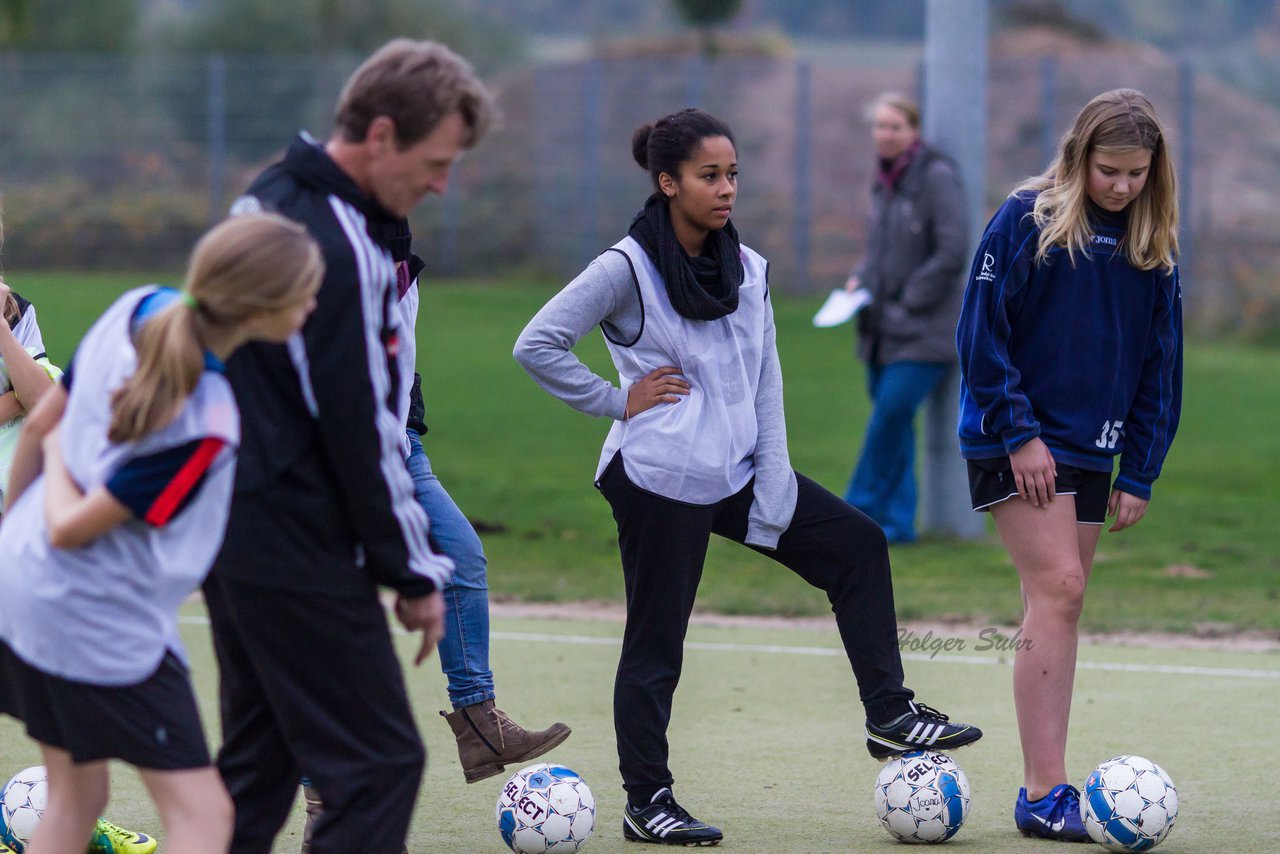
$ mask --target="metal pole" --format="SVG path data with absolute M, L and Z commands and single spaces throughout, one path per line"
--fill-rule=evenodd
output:
M 225 91 L 226 87 L 226 59 L 220 55 L 210 55 L 207 60 L 208 91 L 207 104 L 207 141 L 209 161 L 208 213 L 207 218 L 211 225 L 221 220 L 226 214 L 226 192 L 227 152 Z
M 810 64 L 801 59 L 796 65 L 795 136 L 794 209 L 792 227 L 793 270 L 791 276 L 791 284 L 795 290 L 807 291 L 810 255 L 811 206 L 812 110 L 812 80 Z
M 1058 130 L 1056 126 L 1057 62 L 1054 57 L 1045 57 L 1041 59 L 1040 78 L 1041 104 L 1040 108 L 1041 120 L 1041 163 L 1045 166 L 1051 163 L 1056 153 Z
M 1195 260 L 1194 253 L 1193 189 L 1192 180 L 1195 102 L 1195 71 L 1191 62 L 1184 60 L 1179 63 L 1178 82 L 1178 154 L 1176 163 L 1179 197 L 1179 265 L 1188 275 L 1184 281 L 1190 281 L 1194 285 L 1194 276 L 1190 275 Z
M 986 178 L 987 35 L 987 0 L 927 0 L 925 33 L 923 127 L 929 143 L 953 157 L 960 167 L 970 214 L 971 246 L 976 246 L 987 217 L 984 193 Z M 921 514 L 921 525 L 926 531 L 973 538 L 983 535 L 984 517 L 971 511 L 968 495 L 966 468 L 960 456 L 956 432 L 959 386 L 958 370 L 953 370 L 931 397 L 925 411 L 925 444 Z
M 591 59 L 584 67 L 584 93 L 585 117 L 582 136 L 582 194 L 581 198 L 582 218 L 577 260 L 580 265 L 585 265 L 601 251 L 600 224 L 599 219 L 601 190 L 600 162 L 603 132 L 603 78 L 605 71 L 603 63 L 598 59 Z
M 436 248 L 439 254 L 439 271 L 446 276 L 457 276 L 459 272 L 459 225 L 461 200 L 458 186 L 459 178 L 457 174 L 458 166 L 455 164 L 453 176 L 446 186 L 446 191 L 441 202 L 440 236 Z
M 532 118 L 529 139 L 530 151 L 526 154 L 532 163 L 548 163 L 553 146 L 547 139 L 555 122 L 545 120 L 553 99 L 544 95 L 549 74 L 544 68 L 533 68 L 531 75 L 531 108 Z M 530 169 L 534 209 L 543 211 L 554 210 L 551 204 L 555 183 L 549 168 Z M 545 259 L 552 258 L 551 224 L 553 217 L 534 215 L 532 219 L 534 257 Z M 557 270 L 563 265 L 556 265 Z
M 709 72 L 707 60 L 703 53 L 700 51 L 690 58 L 686 75 L 687 89 L 685 106 L 698 108 L 702 108 L 707 77 Z

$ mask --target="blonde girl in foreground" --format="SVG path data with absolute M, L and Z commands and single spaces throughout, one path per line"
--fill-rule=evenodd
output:
M 41 749 L 48 776 L 48 807 L 26 854 L 82 854 L 109 795 L 108 759 L 119 759 L 138 767 L 166 828 L 166 850 L 175 854 L 227 852 L 231 833 L 231 802 L 210 759 L 177 630 L 177 607 L 202 581 L 220 545 L 231 495 L 240 416 L 221 366 L 246 340 L 286 341 L 312 309 L 324 267 L 319 250 L 303 228 L 275 215 L 259 214 L 227 220 L 196 245 L 182 292 L 151 285 L 130 291 L 116 301 L 86 334 L 60 384 L 46 392 L 29 416 L 17 449 L 0 536 L 0 710 L 22 720 Z

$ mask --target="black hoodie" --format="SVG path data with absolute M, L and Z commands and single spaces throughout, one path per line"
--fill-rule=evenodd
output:
M 379 583 L 412 597 L 444 587 L 452 567 L 447 559 L 433 553 L 428 543 L 426 516 L 415 500 L 403 453 L 404 428 L 395 411 L 401 382 L 395 355 L 401 333 L 391 244 L 404 224 L 363 192 L 314 140 L 299 135 L 280 162 L 263 171 L 231 211 L 272 210 L 304 224 L 321 247 L 327 267 L 314 312 L 288 346 L 253 342 L 240 348 L 226 365 L 241 409 L 242 433 L 235 492 L 224 546 L 213 571 L 243 582 L 342 595 L 366 592 Z

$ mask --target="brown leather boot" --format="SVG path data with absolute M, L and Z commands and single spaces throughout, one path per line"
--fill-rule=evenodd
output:
M 318 793 L 313 787 L 303 787 L 306 812 L 306 821 L 303 834 L 303 841 L 301 847 L 301 854 L 309 854 L 311 840 L 313 833 L 313 823 L 322 811 L 322 803 Z M 401 854 L 408 854 L 407 845 Z
M 493 700 L 467 706 L 450 713 L 440 712 L 449 724 L 457 740 L 460 761 L 467 784 L 500 774 L 508 764 L 520 764 L 544 754 L 564 741 L 572 732 L 566 724 L 557 722 L 545 730 L 534 732 L 528 731 L 513 721 L 502 711 L 496 707 Z

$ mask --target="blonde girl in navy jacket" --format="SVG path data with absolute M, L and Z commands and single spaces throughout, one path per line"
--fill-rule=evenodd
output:
M 208 752 L 177 629 L 177 607 L 200 584 L 220 545 L 228 512 L 239 436 L 239 412 L 221 365 L 238 346 L 251 339 L 284 342 L 311 311 L 324 267 L 318 248 L 302 227 L 275 215 L 258 214 L 231 219 L 212 230 L 195 248 L 184 292 L 153 286 L 135 289 L 120 297 L 87 333 L 61 383 L 46 392 L 29 416 L 19 441 L 0 539 L 0 711 L 20 719 L 40 746 L 49 786 L 48 807 L 30 845 L 45 854 L 83 854 L 109 793 L 108 759 L 122 760 L 138 767 L 165 826 L 167 847 L 193 854 L 221 854 L 231 842 L 232 805 Z
M 1082 602 L 1105 515 L 1113 517 L 1112 533 L 1141 521 L 1178 424 L 1181 396 L 1182 326 L 1177 256 L 1175 179 L 1164 132 L 1147 97 L 1132 89 L 1117 89 L 1095 97 L 1079 114 L 1048 171 L 1020 185 L 991 219 L 974 259 L 957 334 L 963 381 L 959 430 L 962 453 L 968 462 L 974 509 L 989 510 L 1019 575 L 1024 598 L 1023 646 L 1015 657 L 1014 696 L 1024 757 L 1025 781 L 1015 806 L 1015 822 L 1023 834 L 1087 842 L 1079 811 L 1078 792 L 1066 782 L 1065 751 Z M 1112 480 L 1113 457 L 1119 456 L 1119 471 Z

